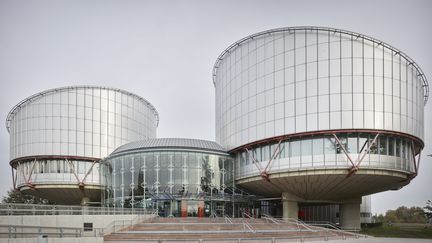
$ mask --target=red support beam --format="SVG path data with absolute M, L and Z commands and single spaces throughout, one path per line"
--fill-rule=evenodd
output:
M 258 161 L 257 160 L 251 151 L 247 148 L 245 148 L 246 151 L 249 155 L 252 160 L 252 163 L 255 164 L 255 165 L 260 173 L 261 174 L 263 170 L 262 169 L 260 162 Z
M 277 136 L 256 141 L 234 148 L 227 152 L 230 153 L 243 150 L 245 148 L 249 148 L 279 141 L 280 140 L 284 141 L 287 140 L 301 138 L 305 137 L 322 136 L 326 136 L 326 135 L 330 136 L 333 134 L 348 134 L 352 133 L 373 134 L 377 134 L 388 135 L 406 138 L 415 141 L 416 145 L 422 149 L 424 146 L 424 142 L 419 138 L 409 134 L 400 132 L 384 130 L 372 129 L 335 129 L 333 130 L 326 130 L 320 131 L 306 132 Z
M 35 165 L 37 161 L 36 158 L 33 162 L 32 167 L 29 173 L 28 180 L 27 179 L 28 183 L 31 183 L 31 177 L 33 173 L 35 166 Z
M 332 134 L 335 139 L 337 143 L 338 145 L 339 143 L 340 148 L 341 148 L 345 155 L 348 159 L 352 165 L 352 167 L 355 167 L 355 165 L 353 161 L 349 155 L 349 154 L 346 150 L 344 144 L 342 144 L 338 137 L 337 138 L 336 134 Z
M 95 160 L 95 162 L 94 160 L 91 166 L 87 172 L 84 177 L 81 181 L 80 185 L 83 185 L 84 187 L 84 183 L 86 179 L 91 172 L 94 166 L 98 161 Z
M 69 168 L 70 168 L 77 181 L 80 186 L 81 182 L 76 172 L 75 173 L 75 168 L 72 162 L 67 159 L 65 161 L 69 164 Z
M 270 159 L 264 169 L 261 167 L 261 163 L 254 157 L 253 152 L 252 152 L 247 148 L 245 148 L 245 149 L 252 159 L 260 174 L 260 175 L 265 181 L 270 182 L 270 177 L 269 179 L 270 174 L 269 171 L 270 173 L 271 164 L 281 151 L 280 146 L 282 140 L 280 140 L 277 145 L 274 149 Z

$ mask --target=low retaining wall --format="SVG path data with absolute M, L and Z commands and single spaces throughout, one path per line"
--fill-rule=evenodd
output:
M 76 243 L 80 242 L 89 243 L 102 243 L 103 239 L 100 234 L 115 221 L 124 221 L 128 223 L 136 218 L 138 216 L 129 214 L 127 215 L 29 215 L 7 216 L 0 216 L 0 229 L 2 233 L 0 236 L 0 243 L 16 243 L 20 242 L 29 243 L 37 243 L 37 230 L 33 227 L 50 227 L 73 228 L 80 228 L 82 237 L 75 237 L 75 235 L 66 238 L 68 230 L 64 229 L 65 237 L 60 238 L 58 232 L 60 231 L 55 229 L 50 230 L 45 228 L 45 231 L 54 232 L 53 236 L 48 235 L 48 242 L 53 243 Z M 16 234 L 18 238 L 14 238 L 13 233 L 10 239 L 7 231 L 11 230 L 7 226 L 16 226 Z M 92 231 L 84 231 L 84 223 L 92 223 Z M 143 215 L 142 220 L 153 217 L 155 215 Z M 18 226 L 31 226 L 32 228 L 20 227 Z M 27 233 L 27 236 L 22 234 L 19 233 Z M 30 231 L 33 234 L 29 234 Z
M 103 237 L 84 237 L 80 238 L 48 238 L 48 242 L 51 243 L 103 243 Z M 14 239 L 0 239 L 0 243 L 37 243 L 37 239 L 35 238 L 18 238 Z
M 0 216 L 0 225 L 13 225 L 36 226 L 59 227 L 73 227 L 82 228 L 85 223 L 93 223 L 93 228 L 104 228 L 115 220 L 133 220 L 137 215 L 21 215 L 19 216 Z

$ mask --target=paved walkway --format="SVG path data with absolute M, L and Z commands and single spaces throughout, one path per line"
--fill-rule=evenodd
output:
M 370 238 L 351 239 L 341 240 L 332 240 L 324 241 L 318 240 L 320 241 L 314 240 L 305 240 L 305 242 L 316 243 L 428 243 L 432 242 L 432 239 L 422 239 L 400 238 L 374 238 L 368 237 Z M 244 243 L 271 243 L 271 240 L 258 240 L 246 239 L 241 242 Z M 204 243 L 238 243 L 234 240 L 232 241 L 226 240 L 205 240 Z M 288 242 L 290 243 L 301 242 L 299 238 L 298 240 L 283 241 L 285 240 L 276 240 L 276 243 L 283 243 Z M 198 243 L 198 241 L 177 241 L 162 241 L 165 243 L 179 243 L 194 242 Z M 131 243 L 128 241 L 116 241 L 116 243 Z M 144 241 L 147 243 L 158 243 L 158 241 Z
M 353 239 L 341 240 L 321 241 L 312 241 L 310 242 L 319 243 L 329 243 L 333 242 L 338 243 L 350 242 L 357 243 L 431 243 L 432 239 L 422 239 L 402 238 L 383 238 L 373 237 L 369 237 L 367 238 Z

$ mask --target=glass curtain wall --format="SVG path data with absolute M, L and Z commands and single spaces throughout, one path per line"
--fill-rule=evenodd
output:
M 212 154 L 204 152 L 178 151 L 146 151 L 121 155 L 106 159 L 103 163 L 102 170 L 105 188 L 103 197 L 105 206 L 133 208 L 137 207 L 158 209 L 160 216 L 208 216 L 212 214 L 226 215 L 225 209 L 232 206 L 234 185 L 233 164 L 231 157 L 224 155 Z
M 338 144 L 333 136 L 318 136 L 281 142 L 280 147 L 281 151 L 279 155 L 275 158 L 271 168 L 272 172 L 276 172 L 279 170 L 295 169 L 293 170 L 312 168 L 316 169 L 323 168 L 348 168 L 352 166 L 342 149 L 346 150 L 352 159 L 356 160 L 360 154 L 365 153 L 366 154 L 359 167 L 389 169 L 398 170 L 411 173 L 415 171 L 414 165 L 413 150 L 416 156 L 421 148 L 414 146 L 412 140 L 395 136 L 379 135 L 375 143 L 371 146 L 376 134 L 364 134 L 352 133 L 350 134 L 341 134 L 337 135 L 343 147 Z M 252 164 L 252 156 L 265 167 L 275 151 L 276 142 L 272 144 L 262 145 L 250 149 L 250 153 L 244 151 L 235 154 L 236 167 L 236 179 L 247 176 L 256 175 L 258 172 L 256 166 Z M 369 152 L 365 151 L 370 147 Z

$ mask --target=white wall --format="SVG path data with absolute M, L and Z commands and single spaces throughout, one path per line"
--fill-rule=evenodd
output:
M 103 238 L 101 237 L 86 237 L 84 238 L 48 238 L 48 242 L 51 243 L 103 243 Z M 0 243 L 37 243 L 37 238 L 18 238 L 16 239 L 0 239 Z
M 103 237 L 96 237 L 100 231 L 100 228 L 104 228 L 110 225 L 114 221 L 119 221 L 123 220 L 127 221 L 134 220 L 137 215 L 34 215 L 27 215 L 25 216 L 0 216 L 0 225 L 11 225 L 34 226 L 63 227 L 72 227 L 83 228 L 83 223 L 93 223 L 93 231 L 89 232 L 83 232 L 83 237 L 68 237 L 62 238 L 50 237 L 48 242 L 68 243 L 82 242 L 87 243 L 99 243 L 103 242 Z M 36 236 L 31 238 L 20 238 L 14 239 L 0 238 L 0 243 L 16 243 L 20 242 L 29 243 L 37 242 Z M 8 233 L 8 228 L 4 227 L 0 227 L 0 230 L 4 233 Z M 154 217 L 153 215 L 143 215 L 142 219 Z M 27 232 L 35 232 L 35 229 L 25 230 Z M 22 232 L 24 229 L 17 229 L 17 232 Z
M 130 220 L 134 219 L 137 215 L 27 215 L 23 216 L 0 216 L 0 225 L 18 225 L 35 226 L 70 227 L 83 227 L 83 222 L 93 223 L 93 228 L 103 228 L 105 227 L 115 220 Z

